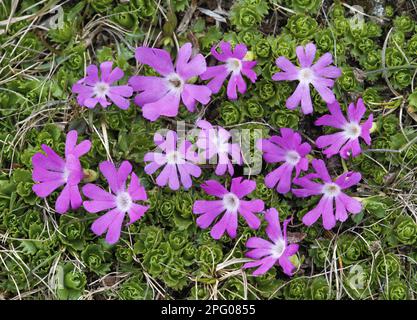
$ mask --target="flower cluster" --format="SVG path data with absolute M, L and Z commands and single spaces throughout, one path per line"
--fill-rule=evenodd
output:
M 134 202 L 147 200 L 146 192 L 135 173 L 132 173 L 132 165 L 127 161 L 123 162 L 118 170 L 113 163 L 107 161 L 100 163 L 100 170 L 108 182 L 113 194 L 107 192 L 94 184 L 86 184 L 82 189 L 83 194 L 90 199 L 83 202 L 78 186 L 84 178 L 84 172 L 81 166 L 79 158 L 91 149 L 91 141 L 85 140 L 77 145 L 78 133 L 74 130 L 68 133 L 65 146 L 65 161 L 49 147 L 41 145 L 46 155 L 39 152 L 32 157 L 33 168 L 33 180 L 38 183 L 33 185 L 33 191 L 40 197 L 46 197 L 59 187 L 65 185 L 55 204 L 56 211 L 62 214 L 67 212 L 69 208 L 76 209 L 82 205 L 87 212 L 96 213 L 108 209 L 112 209 L 94 222 L 91 229 L 97 236 L 107 232 L 106 241 L 111 244 L 116 243 L 119 239 L 125 214 L 128 213 L 130 220 L 129 224 L 133 223 L 142 217 L 149 207 Z M 126 189 L 126 182 L 130 175 L 130 186 Z
M 242 74 L 254 83 L 258 77 L 253 70 L 257 61 L 246 61 L 247 47 L 243 44 L 237 44 L 233 50 L 229 42 L 222 41 L 219 45 L 220 53 L 214 45 L 211 50 L 212 55 L 223 64 L 207 67 L 205 57 L 199 53 L 193 56 L 191 43 L 186 43 L 180 48 L 174 65 L 169 54 L 166 50 L 144 47 L 136 48 L 135 57 L 140 64 L 149 66 L 161 76 L 136 75 L 129 78 L 129 85 L 112 85 L 124 77 L 123 71 L 117 67 L 112 71 L 112 62 L 103 62 L 100 66 L 100 78 L 97 66 L 91 65 L 87 68 L 87 75 L 73 86 L 79 104 L 92 109 L 98 102 L 104 108 L 110 105 L 108 98 L 121 109 L 128 109 L 130 102 L 126 98 L 136 92 L 135 103 L 141 107 L 143 117 L 153 122 L 162 116 L 177 117 L 181 101 L 190 112 L 195 111 L 196 103 L 207 104 L 212 94 L 218 93 L 229 75 L 226 92 L 230 100 L 237 100 L 237 92 L 244 94 L 248 88 Z M 113 245 L 120 237 L 121 229 L 127 213 L 131 224 L 140 219 L 150 207 L 136 202 L 147 200 L 147 194 L 128 161 L 123 161 L 118 169 L 109 161 L 100 162 L 99 169 L 108 182 L 111 194 L 93 183 L 86 184 L 82 189 L 83 193 L 89 200 L 82 201 L 77 185 L 84 179 L 79 157 L 89 151 L 91 144 L 87 140 L 76 146 L 77 132 L 71 131 L 67 136 L 66 160 L 62 160 L 52 149 L 42 146 L 47 155 L 36 154 L 33 160 L 34 166 L 33 179 L 39 183 L 33 187 L 38 196 L 46 197 L 61 185 L 66 184 L 56 203 L 56 209 L 60 213 L 83 206 L 87 212 L 94 213 L 108 211 L 93 223 L 91 229 L 97 236 L 106 233 L 106 241 Z M 358 214 L 362 208 L 361 203 L 341 191 L 356 185 L 361 179 L 361 174 L 349 171 L 332 180 L 322 159 L 311 160 L 315 172 L 300 177 L 301 173 L 308 171 L 311 145 L 302 141 L 301 135 L 290 128 L 280 128 L 280 135 L 258 140 L 257 145 L 267 163 L 281 163 L 265 177 L 265 186 L 276 189 L 278 193 L 285 194 L 291 191 L 297 197 L 323 195 L 316 208 L 306 213 L 302 222 L 309 227 L 321 216 L 325 230 L 333 228 L 337 221 L 346 221 L 347 213 Z M 257 237 L 250 238 L 245 245 L 251 249 L 246 256 L 258 260 L 245 264 L 244 268 L 259 267 L 253 275 L 265 274 L 278 261 L 286 274 L 291 275 L 296 266 L 289 260 L 298 252 L 298 244 L 288 244 L 286 230 L 290 219 L 284 220 L 284 233 L 282 233 L 277 210 L 273 207 L 264 212 L 265 202 L 260 199 L 246 199 L 256 188 L 256 182 L 238 177 L 232 179 L 229 191 L 216 180 L 207 180 L 200 186 L 207 194 L 219 200 L 195 200 L 192 211 L 197 216 L 197 225 L 204 230 L 213 224 L 210 235 L 218 241 L 226 232 L 232 239 L 237 236 L 239 216 L 243 217 L 250 229 L 257 230 L 261 224 L 259 216 L 263 214 L 268 224 L 266 232 L 272 243 Z M 326 125 L 343 131 L 319 137 L 315 143 L 320 149 L 329 146 L 324 152 L 328 158 L 338 153 L 344 158 L 361 154 L 359 136 L 369 145 L 373 116 L 361 123 L 366 110 L 362 100 L 348 107 L 348 121 L 344 116 L 331 89 L 336 78 L 340 77 L 342 70 L 332 65 L 332 54 L 326 53 L 313 64 L 317 49 L 313 43 L 309 43 L 304 47 L 300 46 L 295 49 L 300 66 L 295 66 L 287 58 L 280 56 L 275 63 L 282 70 L 271 76 L 274 81 L 299 81 L 296 91 L 285 102 L 289 109 L 295 109 L 300 103 L 304 115 L 313 112 L 310 84 L 315 88 L 319 95 L 328 105 L 330 114 L 322 116 L 314 123 L 318 126 Z M 182 185 L 185 191 L 193 186 L 192 177 L 198 178 L 203 174 L 199 165 L 201 159 L 216 162 L 215 175 L 234 174 L 233 164 L 243 165 L 243 157 L 240 145 L 231 141 L 232 133 L 219 126 L 214 126 L 206 120 L 198 120 L 195 125 L 200 129 L 196 141 L 180 137 L 172 130 L 154 135 L 155 151 L 147 152 L 144 156 L 146 174 L 151 175 L 160 170 L 155 182 L 158 186 L 178 190 Z M 206 84 L 194 84 L 197 77 L 210 81 Z M 299 185 L 300 189 L 292 189 L 292 184 Z
M 341 191 L 358 184 L 361 179 L 361 174 L 353 171 L 346 172 L 333 181 L 330 177 L 324 161 L 317 159 L 312 160 L 312 165 L 315 171 L 300 178 L 300 172 L 308 170 L 309 161 L 307 157 L 311 149 L 308 143 L 301 143 L 301 135 L 288 128 L 281 128 L 281 135 L 258 141 L 258 147 L 263 153 L 264 160 L 269 163 L 282 162 L 280 166 L 265 177 L 265 185 L 270 188 L 275 188 L 280 193 L 284 194 L 290 191 L 292 183 L 304 188 L 302 189 L 292 189 L 292 193 L 298 197 L 306 197 L 323 194 L 323 196 L 316 208 L 308 212 L 303 218 L 303 222 L 309 226 L 316 222 L 321 215 L 325 229 L 332 229 L 338 221 L 346 221 L 348 212 L 355 214 L 359 213 L 363 206 L 357 201 Z M 329 105 L 330 115 L 324 115 L 316 121 L 317 126 L 325 124 L 343 130 L 342 132 L 330 135 L 323 135 L 317 139 L 316 145 L 322 148 L 324 143 L 333 145 L 323 153 L 329 157 L 338 153 L 345 159 L 349 154 L 348 150 L 352 150 L 352 156 L 357 156 L 362 152 L 358 141 L 359 135 L 370 145 L 370 138 L 369 132 L 372 125 L 372 114 L 365 123 L 361 124 L 360 121 L 365 111 L 362 100 L 360 98 L 356 109 L 353 103 L 349 107 L 348 115 L 351 121 L 346 121 L 337 102 Z M 317 183 L 317 179 L 323 180 L 323 184 Z M 292 176 L 295 168 L 295 177 Z
M 229 74 L 231 74 L 227 87 L 227 95 L 229 99 L 237 99 L 237 90 L 243 95 L 248 88 L 242 75 L 246 75 L 253 84 L 258 77 L 253 69 L 257 62 L 245 60 L 247 49 L 244 44 L 237 44 L 233 51 L 230 43 L 222 41 L 220 45 L 222 52 L 218 53 L 215 46 L 211 49 L 212 54 L 216 59 L 224 64 L 216 66 L 207 67 L 206 60 L 202 54 L 193 55 L 193 49 L 191 43 L 186 43 L 179 49 L 175 65 L 172 62 L 170 54 L 165 50 L 146 47 L 136 48 L 135 57 L 138 63 L 149 66 L 162 77 L 153 76 L 135 75 L 130 78 L 127 85 L 111 86 L 124 77 L 123 71 L 117 67 L 112 70 L 112 61 L 101 62 L 100 68 L 101 76 L 99 76 L 97 66 L 91 65 L 86 68 L 87 75 L 72 86 L 72 91 L 78 95 L 77 100 L 80 105 L 93 109 L 98 102 L 104 109 L 110 105 L 108 98 L 121 109 L 127 109 L 131 103 L 126 98 L 131 97 L 134 91 L 138 94 L 134 98 L 134 103 L 142 108 L 143 117 L 151 121 L 156 121 L 160 116 L 174 117 L 178 114 L 181 101 L 190 112 L 194 112 L 197 102 L 206 105 L 210 101 L 212 93 L 218 93 Z M 203 80 L 213 79 L 206 85 L 194 83 L 198 76 Z

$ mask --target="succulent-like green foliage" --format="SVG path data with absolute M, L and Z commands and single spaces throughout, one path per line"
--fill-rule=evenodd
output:
M 308 280 L 305 278 L 295 278 L 286 285 L 284 293 L 284 297 L 287 299 L 292 300 L 302 300 L 307 298 Z
M 58 267 L 56 272 L 57 282 L 57 297 L 62 300 L 76 300 L 82 295 L 86 285 L 87 284 L 86 275 L 72 264 L 68 263 Z
M 91 245 L 86 246 L 84 250 L 81 252 L 81 256 L 82 260 L 87 267 L 92 271 L 100 275 L 106 274 L 109 270 L 109 263 L 106 264 L 105 253 L 102 247 L 98 245 L 94 244 L 89 244 Z
M 402 16 L 398 16 L 395 18 L 393 23 L 395 28 L 400 31 L 405 32 L 412 32 L 415 28 L 415 23 L 413 19 L 413 18 L 408 15 L 400 15 Z
M 387 279 L 399 277 L 401 272 L 401 266 L 399 258 L 394 254 L 392 253 L 387 253 L 387 254 L 381 251 L 378 255 L 375 262 L 375 269 L 376 273 L 380 278 L 384 278 Z
M 409 296 L 409 289 L 407 285 L 404 281 L 399 279 L 395 279 L 386 283 L 386 287 L 384 292 L 386 300 L 407 300 Z
M 375 280 L 371 270 L 371 266 L 366 263 L 360 263 L 349 266 L 350 267 L 345 274 L 344 281 L 344 285 L 346 292 L 350 298 L 355 299 L 365 299 L 369 298 L 374 290 L 375 286 Z
M 263 0 L 238 0 L 231 9 L 231 15 L 230 19 L 232 24 L 239 30 L 243 30 L 258 27 L 262 21 L 264 16 L 268 10 L 268 6 L 267 1 Z
M 417 240 L 417 225 L 413 218 L 409 216 L 400 216 L 396 219 L 395 224 L 395 233 L 400 243 L 408 245 L 413 245 Z
M 339 256 L 345 265 L 351 264 L 357 261 L 362 257 L 364 249 L 364 245 L 361 239 L 358 237 L 351 236 L 346 234 L 339 237 L 337 244 L 339 252 Z
M 233 125 L 239 123 L 242 119 L 242 112 L 240 108 L 236 103 L 230 102 L 224 102 L 224 103 L 220 110 L 220 117 L 223 124 L 227 126 L 228 125 Z
M 131 12 L 131 8 L 127 5 L 123 4 L 116 6 L 113 11 L 114 16 L 112 17 L 115 23 L 116 23 L 122 27 L 128 29 L 133 29 L 137 26 L 138 22 L 138 19 L 134 12 Z
M 333 295 L 332 289 L 327 281 L 324 277 L 318 277 L 314 279 L 313 279 L 311 283 L 309 284 L 308 293 L 308 298 L 314 300 L 328 300 L 332 299 Z
M 86 235 L 85 231 L 86 231 L 85 223 L 73 217 L 65 216 L 61 216 L 59 224 L 59 237 L 62 244 L 70 249 L 81 251 L 84 247 L 86 243 L 86 238 L 85 240 Z
M 145 300 L 152 299 L 153 293 L 152 289 L 138 276 L 133 276 L 126 281 L 122 284 L 117 292 L 117 297 L 122 300 Z
M 286 5 L 297 12 L 302 13 L 307 13 L 316 14 L 319 9 L 321 5 L 321 1 L 319 0 L 312 0 L 314 1 L 308 0 L 297 0 L 293 1 L 285 0 L 284 3 Z
M 304 40 L 311 39 L 314 35 L 318 28 L 318 24 L 315 19 L 308 15 L 293 15 L 288 19 L 287 26 L 289 32 L 296 38 L 300 40 Z

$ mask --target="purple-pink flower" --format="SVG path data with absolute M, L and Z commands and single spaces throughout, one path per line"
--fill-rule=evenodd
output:
M 200 75 L 206 71 L 206 62 L 204 56 L 200 54 L 195 55 L 190 61 L 192 53 L 192 47 L 191 43 L 185 43 L 179 50 L 176 63 L 174 67 L 169 53 L 164 50 L 145 47 L 140 47 L 136 49 L 135 57 L 138 62 L 150 66 L 163 77 L 149 76 L 133 76 L 129 79 L 129 83 L 138 94 L 135 98 L 135 103 L 142 107 L 143 116 L 150 121 L 154 121 L 161 116 L 174 117 L 178 114 L 179 106 L 181 100 L 191 113 L 195 110 L 196 103 L 206 104 L 210 101 L 211 91 L 207 86 L 188 83 L 192 78 Z
M 192 149 L 192 144 L 187 140 L 183 140 L 180 144 L 176 132 L 170 130 L 166 134 L 165 138 L 161 135 L 157 133 L 154 137 L 154 141 L 158 148 L 162 152 L 149 152 L 144 157 L 144 162 L 149 162 L 145 167 L 145 172 L 148 174 L 152 174 L 157 171 L 160 167 L 164 166 L 156 179 L 156 183 L 160 186 L 168 185 L 173 190 L 178 190 L 181 184 L 183 185 L 184 189 L 189 189 L 192 185 L 192 177 L 199 177 L 201 174 L 201 170 L 198 165 L 194 164 L 198 162 L 198 156 Z
M 72 86 L 72 91 L 78 94 L 77 99 L 78 103 L 89 108 L 94 108 L 98 102 L 104 109 L 112 103 L 106 98 L 108 98 L 117 106 L 121 109 L 128 109 L 130 105 L 129 97 L 131 97 L 133 93 L 133 89 L 128 85 L 111 85 L 124 77 L 124 72 L 118 67 L 112 69 L 112 61 L 107 61 L 100 64 L 100 76 L 96 65 L 89 65 L 86 70 L 87 75 Z
M 295 168 L 295 177 L 298 177 L 301 171 L 307 171 L 309 162 L 307 156 L 311 150 L 311 146 L 307 142 L 302 143 L 301 135 L 289 128 L 280 128 L 281 136 L 273 136 L 268 139 L 261 139 L 257 141 L 257 148 L 263 152 L 264 160 L 268 163 L 282 163 L 279 167 L 265 176 L 265 184 L 268 188 L 272 188 L 276 187 L 277 192 L 284 194 L 290 191 L 291 187 L 292 177 Z
M 33 185 L 32 189 L 38 197 L 45 198 L 61 186 L 66 185 L 58 197 L 55 204 L 55 210 L 62 214 L 68 211 L 69 208 L 76 209 L 80 207 L 82 203 L 82 199 L 79 190 L 78 185 L 84 177 L 83 170 L 80 163 L 79 158 L 90 150 L 91 144 L 90 140 L 85 140 L 77 145 L 77 140 L 78 136 L 77 131 L 73 130 L 67 133 L 65 148 L 65 159 L 63 159 L 52 149 L 46 145 L 41 146 L 45 154 L 38 152 L 32 158 L 33 169 L 32 178 L 37 183 Z
M 260 225 L 260 219 L 254 214 L 263 211 L 264 207 L 264 202 L 258 199 L 250 200 L 244 200 L 242 199 L 256 189 L 256 182 L 239 177 L 232 179 L 230 192 L 216 180 L 209 180 L 200 186 L 207 194 L 219 198 L 220 200 L 196 200 L 193 207 L 193 213 L 199 215 L 197 219 L 197 225 L 203 229 L 208 228 L 219 215 L 224 212 L 223 216 L 215 223 L 211 230 L 211 236 L 215 239 L 220 239 L 226 231 L 230 237 L 235 238 L 237 233 L 238 221 L 238 215 L 241 215 L 246 221 L 249 227 L 253 229 L 258 229 Z
M 344 116 L 338 102 L 336 101 L 328 106 L 330 114 L 323 116 L 316 120 L 315 125 L 320 126 L 328 126 L 342 130 L 339 132 L 327 135 L 320 136 L 316 141 L 316 145 L 320 148 L 329 147 L 323 152 L 328 158 L 338 153 L 339 153 L 341 157 L 347 159 L 351 154 L 353 158 L 357 156 L 362 152 L 359 141 L 360 136 L 368 146 L 371 144 L 370 130 L 372 126 L 373 118 L 372 113 L 367 120 L 363 123 L 360 123 L 366 111 L 366 109 L 362 99 L 358 99 L 356 107 L 352 102 L 349 106 L 347 111 L 348 121 Z
M 265 211 L 265 219 L 268 223 L 266 230 L 267 235 L 270 241 L 257 237 L 252 237 L 246 242 L 246 247 L 253 249 L 246 253 L 247 257 L 257 260 L 255 261 L 246 263 L 242 268 L 249 268 L 258 267 L 253 273 L 255 276 L 264 274 L 276 264 L 279 264 L 282 268 L 285 274 L 291 276 L 295 268 L 289 258 L 298 252 L 299 246 L 296 244 L 287 244 L 287 226 L 291 219 L 285 220 L 283 224 L 283 232 L 282 232 L 279 220 L 279 215 L 275 207 Z
M 272 79 L 276 81 L 284 81 L 282 80 L 292 81 L 297 80 L 299 83 L 294 93 L 287 99 L 286 104 L 287 108 L 294 109 L 301 103 L 301 107 L 304 114 L 308 114 L 313 112 L 313 107 L 310 92 L 310 83 L 314 87 L 319 94 L 326 103 L 333 103 L 336 99 L 334 93 L 330 90 L 334 85 L 334 79 L 338 78 L 341 74 L 341 70 L 334 66 L 330 66 L 333 61 L 331 53 L 326 53 L 318 59 L 316 63 L 313 65 L 316 53 L 316 46 L 310 42 L 305 47 L 299 46 L 296 48 L 296 52 L 300 66 L 299 68 L 286 58 L 281 56 L 276 60 L 276 64 L 282 71 L 273 75 Z
M 211 164 L 213 159 L 217 165 L 215 171 L 216 175 L 224 175 L 228 171 L 230 175 L 234 175 L 234 170 L 232 162 L 242 165 L 242 156 L 240 146 L 238 143 L 234 143 L 228 142 L 232 137 L 229 131 L 226 130 L 220 126 L 214 127 L 207 121 L 203 120 L 199 120 L 196 125 L 201 128 L 196 145 L 201 151 L 204 157 L 209 160 Z
M 303 188 L 300 189 L 292 189 L 293 194 L 299 197 L 306 197 L 318 195 L 323 195 L 316 207 L 305 214 L 302 220 L 305 225 L 310 226 L 316 222 L 321 215 L 322 218 L 324 229 L 330 230 L 336 225 L 336 221 L 345 221 L 348 217 L 348 213 L 356 214 L 360 212 L 362 208 L 361 202 L 349 196 L 341 191 L 358 184 L 361 179 L 361 174 L 357 172 L 346 172 L 334 180 L 330 176 L 323 160 L 315 159 L 311 162 L 315 172 L 300 178 L 294 179 L 293 183 Z M 317 182 L 316 178 L 322 180 L 322 183 Z
M 257 78 L 256 72 L 252 70 L 256 66 L 256 61 L 246 61 L 244 58 L 247 52 L 247 47 L 243 44 L 237 44 L 233 51 L 229 42 L 221 41 L 219 45 L 221 52 L 216 51 L 216 45 L 211 48 L 212 55 L 219 61 L 225 63 L 220 65 L 208 67 L 206 71 L 202 74 L 200 76 L 202 80 L 207 80 L 212 79 L 207 85 L 213 93 L 218 93 L 220 90 L 227 77 L 231 74 L 227 87 L 227 95 L 229 99 L 237 100 L 237 90 L 243 95 L 246 91 L 247 87 L 245 81 L 242 76 L 243 73 L 253 84 Z
M 110 161 L 104 161 L 98 166 L 101 172 L 107 180 L 112 192 L 107 192 L 100 187 L 94 184 L 88 184 L 84 186 L 82 190 L 84 195 L 90 199 L 83 202 L 84 208 L 91 213 L 95 213 L 106 210 L 110 210 L 92 223 L 91 229 L 98 237 L 106 232 L 106 241 L 110 244 L 114 244 L 119 240 L 122 226 L 126 213 L 129 215 L 129 225 L 140 219 L 144 214 L 148 210 L 149 206 L 142 205 L 135 202 L 147 200 L 147 195 L 137 176 L 132 170 L 132 166 L 128 161 L 124 161 L 118 169 Z M 126 189 L 126 184 L 130 174 L 130 183 Z

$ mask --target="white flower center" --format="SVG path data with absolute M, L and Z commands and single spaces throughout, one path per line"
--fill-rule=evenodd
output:
M 300 156 L 295 150 L 291 150 L 287 152 L 285 157 L 285 161 L 289 164 L 293 165 L 293 166 L 297 165 L 300 160 L 301 157 Z
M 100 98 L 105 97 L 108 92 L 110 87 L 109 84 L 108 84 L 104 82 L 99 82 L 97 83 L 96 83 L 93 90 L 95 95 Z
M 116 197 L 116 201 L 117 209 L 123 212 L 125 212 L 129 211 L 131 206 L 132 202 L 131 196 L 126 192 L 120 192 Z
M 228 144 L 226 141 L 222 141 L 222 139 L 218 139 L 220 138 L 216 135 L 214 135 L 211 137 L 211 141 L 214 146 L 215 144 L 218 153 L 227 153 L 228 151 Z
M 239 207 L 240 201 L 238 197 L 233 193 L 228 193 L 223 196 L 223 202 L 224 208 L 228 211 L 232 212 L 236 212 Z
M 356 139 L 360 136 L 361 132 L 361 128 L 360 125 L 354 122 L 349 122 L 351 123 L 346 124 L 343 129 L 346 136 L 347 137 L 350 139 Z
M 313 81 L 314 77 L 314 72 L 309 68 L 302 68 L 304 69 L 300 69 L 298 75 L 298 79 L 301 83 L 305 84 L 309 84 Z
M 182 163 L 184 160 L 184 156 L 183 158 L 182 154 L 177 151 L 172 151 L 166 155 L 167 163 L 170 164 L 175 164 Z
M 276 259 L 280 258 L 284 252 L 285 250 L 285 244 L 284 240 L 281 239 L 277 241 L 271 249 L 272 257 L 274 257 Z
M 64 168 L 63 174 L 62 177 L 65 182 L 67 182 L 68 178 L 69 178 L 70 172 L 67 168 Z
M 242 67 L 242 63 L 241 60 L 234 58 L 228 58 L 226 62 L 226 66 L 228 70 L 229 71 L 234 73 L 238 73 L 240 72 Z
M 168 88 L 172 91 L 178 94 L 179 94 L 183 91 L 184 83 L 183 79 L 177 74 L 176 73 L 172 73 L 166 77 L 166 79 L 168 83 Z
M 325 196 L 330 197 L 336 197 L 341 191 L 340 187 L 337 184 L 333 183 L 326 183 L 323 187 L 322 192 Z

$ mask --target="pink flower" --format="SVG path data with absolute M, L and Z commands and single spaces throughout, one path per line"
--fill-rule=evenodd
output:
M 260 225 L 260 219 L 253 213 L 261 212 L 264 208 L 264 202 L 258 199 L 254 200 L 242 200 L 242 198 L 251 193 L 256 187 L 256 182 L 248 180 L 243 180 L 242 177 L 232 178 L 231 188 L 230 192 L 223 187 L 220 183 L 215 180 L 209 180 L 200 186 L 207 194 L 220 198 L 220 200 L 209 201 L 209 200 L 196 200 L 193 207 L 193 213 L 200 215 L 197 219 L 197 225 L 203 229 L 207 229 L 221 213 L 226 212 L 223 216 L 213 227 L 210 234 L 215 239 L 220 239 L 225 232 L 232 238 L 236 237 L 238 222 L 238 214 L 242 215 L 251 229 L 258 229 Z
M 307 171 L 309 162 L 307 156 L 311 150 L 311 146 L 307 142 L 301 143 L 301 136 L 296 132 L 289 128 L 280 128 L 281 136 L 273 136 L 268 139 L 260 139 L 257 143 L 257 148 L 263 152 L 264 160 L 268 163 L 283 163 L 277 168 L 265 176 L 265 184 L 268 188 L 272 188 L 276 187 L 277 192 L 284 194 L 290 191 L 292 179 L 292 174 L 295 168 L 295 177 L 298 177 L 301 171 Z
M 213 93 L 218 93 L 229 74 L 231 74 L 227 87 L 227 94 L 228 98 L 233 100 L 237 99 L 237 90 L 243 95 L 246 91 L 247 87 L 242 75 L 242 74 L 249 78 L 252 83 L 255 83 L 257 77 L 256 73 L 252 70 L 256 64 L 256 61 L 245 61 L 244 58 L 247 52 L 247 47 L 243 44 L 238 44 L 232 51 L 230 42 L 221 41 L 220 44 L 221 53 L 217 52 L 215 45 L 211 49 L 211 53 L 217 60 L 226 63 L 219 65 L 210 67 L 200 76 L 202 80 L 212 79 L 207 85 Z
M 215 171 L 216 175 L 224 175 L 228 171 L 230 175 L 234 175 L 234 169 L 232 164 L 232 160 L 236 163 L 240 165 L 242 164 L 242 158 L 240 146 L 236 143 L 231 143 L 228 141 L 232 138 L 231 133 L 218 125 L 216 129 L 208 122 L 204 120 L 200 120 L 196 123 L 198 127 L 202 128 L 199 134 L 196 144 L 203 152 L 204 157 L 209 160 L 214 159 L 216 160 L 217 166 Z
M 65 148 L 65 160 L 58 155 L 49 147 L 43 144 L 42 148 L 45 154 L 38 152 L 32 158 L 33 169 L 32 176 L 33 180 L 38 183 L 33 185 L 32 189 L 38 197 L 45 198 L 61 186 L 65 185 L 55 204 L 55 210 L 61 214 L 67 212 L 69 208 L 76 209 L 81 206 L 82 201 L 78 186 L 83 178 L 83 170 L 80 163 L 79 158 L 90 150 L 91 146 L 91 141 L 85 140 L 77 145 L 77 140 L 78 136 L 77 131 L 73 130 L 67 133 Z
M 138 94 L 135 98 L 135 103 L 142 107 L 143 116 L 150 121 L 154 121 L 161 116 L 174 117 L 178 114 L 179 105 L 181 100 L 190 112 L 194 112 L 197 101 L 205 105 L 210 101 L 211 91 L 207 86 L 186 83 L 192 78 L 202 74 L 206 69 L 206 62 L 203 55 L 198 54 L 190 60 L 192 52 L 192 48 L 191 43 L 185 43 L 179 50 L 175 68 L 172 63 L 169 53 L 165 50 L 142 47 L 136 49 L 135 57 L 139 63 L 147 64 L 164 77 L 146 76 L 133 76 L 129 79 L 129 83 Z
M 178 176 L 179 172 L 181 183 L 185 189 L 191 188 L 192 184 L 191 176 L 198 177 L 201 175 L 201 169 L 195 164 L 198 160 L 198 157 L 191 150 L 191 143 L 184 139 L 177 149 L 178 142 L 177 135 L 174 131 L 168 131 L 165 138 L 157 133 L 154 137 L 154 142 L 162 152 L 149 152 L 144 157 L 144 162 L 150 162 L 145 167 L 145 172 L 148 174 L 152 174 L 161 167 L 164 166 L 157 178 L 156 183 L 160 186 L 164 186 L 168 184 L 172 190 L 178 190 L 180 186 L 180 182 Z
M 354 214 L 359 213 L 362 208 L 361 203 L 355 199 L 345 194 L 342 190 L 349 188 L 359 183 L 361 179 L 361 174 L 356 172 L 348 172 L 343 174 L 333 181 L 330 176 L 324 162 L 318 159 L 313 159 L 312 165 L 316 172 L 307 175 L 301 178 L 294 179 L 294 183 L 302 187 L 302 189 L 293 189 L 292 193 L 298 197 L 307 197 L 315 195 L 323 195 L 317 206 L 305 215 L 302 220 L 305 225 L 310 226 L 316 222 L 321 215 L 324 228 L 328 230 L 332 229 L 335 225 L 337 221 L 345 222 L 348 217 L 347 212 Z M 315 179 L 321 179 L 323 183 L 316 182 Z M 334 202 L 336 207 L 334 211 Z
M 91 199 L 83 202 L 83 206 L 88 212 L 93 213 L 112 209 L 93 222 L 91 229 L 98 237 L 106 232 L 106 240 L 109 244 L 113 244 L 119 241 L 122 225 L 127 212 L 130 220 L 128 224 L 129 225 L 140 219 L 148 209 L 150 207 L 138 204 L 135 201 L 143 201 L 147 200 L 147 195 L 137 176 L 132 170 L 132 166 L 128 161 L 124 161 L 118 170 L 110 161 L 105 161 L 99 164 L 100 170 L 107 180 L 112 193 L 106 191 L 94 184 L 88 184 L 83 187 L 83 192 L 85 196 Z M 126 190 L 126 183 L 130 174 L 130 184 Z
M 256 276 L 264 274 L 276 264 L 278 263 L 283 269 L 284 273 L 291 276 L 295 267 L 289 259 L 292 256 L 298 251 L 299 247 L 297 244 L 287 244 L 287 226 L 291 219 L 285 220 L 283 224 L 283 234 L 282 232 L 279 220 L 279 214 L 275 208 L 271 208 L 265 212 L 265 219 L 268 223 L 266 230 L 267 235 L 272 242 L 258 237 L 252 237 L 246 242 L 246 247 L 253 249 L 246 253 L 247 257 L 257 260 L 258 261 L 249 262 L 244 265 L 243 268 L 260 267 L 252 273 Z
M 328 106 L 331 115 L 325 115 L 316 120 L 315 125 L 320 126 L 324 125 L 343 130 L 336 133 L 321 136 L 317 139 L 316 144 L 320 149 L 329 146 L 323 153 L 330 157 L 338 153 L 339 153 L 341 157 L 347 159 L 351 154 L 354 158 L 362 152 L 359 141 L 359 136 L 363 139 L 367 145 L 371 144 L 370 130 L 372 126 L 373 118 L 372 113 L 365 122 L 361 124 L 361 121 L 366 111 L 366 109 L 362 99 L 358 99 L 356 108 L 352 102 L 349 106 L 347 112 L 348 120 L 343 116 L 339 103 L 336 101 Z
M 130 101 L 126 98 L 131 97 L 133 93 L 133 89 L 127 85 L 112 86 L 113 83 L 118 81 L 124 76 L 124 72 L 119 68 L 117 67 L 112 70 L 112 61 L 107 61 L 100 64 L 101 78 L 98 74 L 98 69 L 96 65 L 89 65 L 86 70 L 87 75 L 72 86 L 72 91 L 78 94 L 77 99 L 78 103 L 89 108 L 94 108 L 98 102 L 104 109 L 111 104 L 107 99 L 108 98 L 121 109 L 128 109 L 130 105 Z
M 327 103 L 333 103 L 336 97 L 330 89 L 334 84 L 334 79 L 338 78 L 341 74 L 341 69 L 330 65 L 332 62 L 332 54 L 326 53 L 318 59 L 316 63 L 312 66 L 316 53 L 316 46 L 310 42 L 305 48 L 297 46 L 296 53 L 301 67 L 297 67 L 284 57 L 279 57 L 276 61 L 276 65 L 284 72 L 279 72 L 272 76 L 272 80 L 281 81 L 285 80 L 290 81 L 298 80 L 299 83 L 294 93 L 287 99 L 286 104 L 287 108 L 294 109 L 301 103 L 301 107 L 304 114 L 308 114 L 313 112 L 313 108 L 310 93 L 310 84 L 312 84 L 322 98 Z

